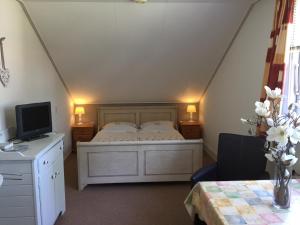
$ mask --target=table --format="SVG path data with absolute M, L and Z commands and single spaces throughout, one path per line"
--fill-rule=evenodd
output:
M 247 224 L 264 225 L 295 225 L 300 224 L 300 180 L 292 180 L 291 185 L 291 205 L 290 209 L 277 209 L 272 205 L 273 197 L 273 185 L 271 180 L 262 180 L 260 181 L 236 181 L 214 182 L 201 182 L 194 186 L 193 190 L 189 194 L 185 201 L 185 205 L 188 212 L 193 219 L 195 214 L 197 214 L 201 220 L 205 221 L 209 225 Z

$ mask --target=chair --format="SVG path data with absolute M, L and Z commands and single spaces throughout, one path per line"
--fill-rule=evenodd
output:
M 191 180 L 193 185 L 200 181 L 218 181 L 241 180 L 252 180 L 269 179 L 269 175 L 266 171 L 265 173 L 266 161 L 264 149 L 265 139 L 258 137 L 224 133 L 219 134 L 218 150 L 217 163 L 201 168 L 192 175 Z
M 226 133 L 219 134 L 218 150 L 217 163 L 201 168 L 192 175 L 191 179 L 193 187 L 197 182 L 204 181 L 218 181 L 241 180 L 252 180 L 269 179 L 269 175 L 266 171 L 265 173 L 266 161 L 264 149 L 265 140 L 259 137 L 239 135 Z M 206 225 L 206 223 L 198 218 L 198 215 L 195 215 L 194 225 Z

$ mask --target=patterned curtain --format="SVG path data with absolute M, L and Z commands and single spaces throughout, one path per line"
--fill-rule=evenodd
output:
M 276 0 L 275 13 L 273 24 L 273 29 L 270 36 L 271 40 L 271 46 L 268 50 L 267 55 L 263 81 L 263 85 L 261 95 L 261 102 L 266 98 L 264 87 L 266 85 L 273 89 L 276 87 L 282 88 L 285 71 L 285 67 L 288 56 L 289 45 L 290 35 L 290 26 L 293 22 L 293 15 L 295 3 L 295 0 Z

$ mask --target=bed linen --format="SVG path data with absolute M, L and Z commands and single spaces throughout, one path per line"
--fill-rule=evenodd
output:
M 138 140 L 141 141 L 156 141 L 175 140 L 184 140 L 183 136 L 176 130 L 174 129 L 168 129 L 170 130 L 156 131 L 143 131 L 145 130 L 138 131 Z
M 96 135 L 92 140 L 92 142 L 123 142 L 130 141 L 130 142 L 134 141 L 138 141 L 138 139 L 137 132 L 129 132 L 131 131 L 123 132 L 115 132 L 103 131 L 99 131 Z
M 131 131 L 123 132 L 112 132 L 103 130 L 103 131 L 98 132 L 94 138 L 93 137 L 92 142 L 124 142 L 129 141 L 127 142 L 150 141 L 156 141 L 177 140 L 184 140 L 183 136 L 176 130 L 174 129 L 169 129 L 171 130 L 157 131 L 145 131 L 143 130 L 135 132 L 129 132 Z

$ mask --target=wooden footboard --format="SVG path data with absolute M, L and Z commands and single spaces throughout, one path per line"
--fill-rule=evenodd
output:
M 78 143 L 77 147 L 78 167 L 78 182 L 79 190 L 81 190 L 88 184 L 115 183 L 144 182 L 177 181 L 189 181 L 193 172 L 202 167 L 202 140 L 185 140 L 183 141 L 176 141 L 142 142 L 122 143 L 116 144 L 91 142 L 83 143 Z

